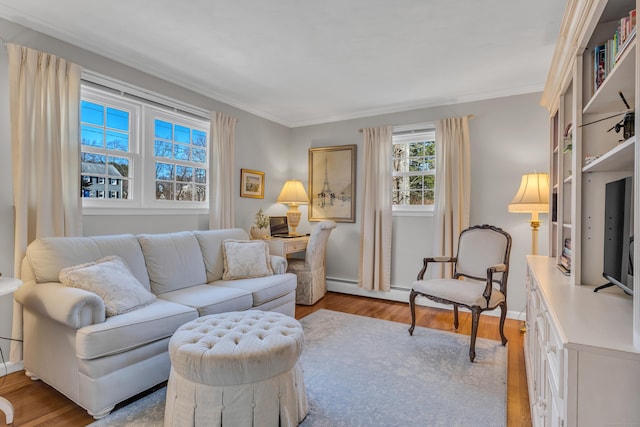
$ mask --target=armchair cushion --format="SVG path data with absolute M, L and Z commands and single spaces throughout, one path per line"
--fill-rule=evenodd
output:
M 264 240 L 241 240 L 227 239 L 223 241 L 223 251 L 224 267 L 223 280 L 233 280 L 269 276 L 273 275 L 268 246 Z
M 486 282 L 475 281 L 471 280 L 443 279 L 424 280 L 413 282 L 413 289 L 417 292 L 435 297 L 455 303 L 462 304 L 468 306 L 478 306 L 484 309 L 495 307 L 505 300 L 504 294 L 494 287 L 492 290 L 489 305 L 483 295 L 486 286 Z
M 97 294 L 104 302 L 107 317 L 129 312 L 149 304 L 155 301 L 156 296 L 147 290 L 135 277 L 125 262 L 119 256 L 109 256 L 87 263 L 65 268 L 60 271 L 60 282 L 66 286 L 83 289 Z

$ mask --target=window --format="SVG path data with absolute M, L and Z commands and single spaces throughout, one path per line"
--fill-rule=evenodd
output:
M 209 182 L 208 135 L 209 125 L 207 121 L 161 107 L 155 102 L 147 102 L 139 98 L 96 88 L 83 82 L 80 113 L 81 139 L 81 193 L 84 207 L 143 208 L 207 208 Z
M 426 128 L 420 128 L 395 130 L 393 136 L 393 177 L 392 190 L 393 210 L 397 212 L 401 211 L 410 212 L 426 212 L 433 211 L 435 196 L 435 174 L 436 168 L 435 131 L 432 127 Z

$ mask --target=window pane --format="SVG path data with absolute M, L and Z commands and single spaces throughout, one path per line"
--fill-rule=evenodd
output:
M 128 134 L 114 131 L 107 131 L 107 141 L 106 148 L 110 150 L 116 150 L 125 152 L 129 152 Z
M 102 155 L 87 153 L 81 153 L 81 173 L 89 175 L 106 175 L 106 156 Z
M 93 124 L 100 126 L 103 126 L 104 120 L 104 106 L 100 105 L 86 101 L 81 101 L 81 122 Z
M 188 145 L 178 144 L 174 144 L 174 158 L 177 160 L 189 160 L 189 155 L 190 149 Z
M 169 142 L 157 141 L 155 141 L 154 150 L 154 155 L 157 157 L 161 157 L 172 158 L 173 144 Z
M 164 139 L 173 140 L 172 128 L 172 124 L 167 122 L 155 119 L 155 137 Z
M 433 205 L 434 203 L 434 194 L 435 194 L 434 190 L 425 190 L 424 193 L 424 197 L 425 199 L 424 204 L 427 205 Z
M 193 197 L 193 184 L 176 183 L 176 200 L 185 201 L 191 201 Z
M 411 189 L 420 189 L 420 191 L 423 187 L 423 176 L 419 175 L 421 176 L 413 176 L 409 177 L 409 185 Z
M 199 184 L 206 184 L 207 180 L 206 179 L 206 169 L 196 168 L 195 171 L 195 182 Z
M 107 107 L 107 127 L 119 130 L 125 131 L 129 130 L 129 112 Z
M 97 147 L 104 147 L 104 133 L 102 128 L 96 128 L 92 126 L 82 125 L 81 128 L 81 141 L 82 145 Z
M 178 142 L 189 144 L 190 142 L 190 128 L 179 125 L 175 125 L 175 141 Z
M 198 148 L 193 148 L 192 151 L 192 161 L 195 162 L 202 163 L 206 163 L 206 150 Z
M 192 134 L 192 144 L 197 146 L 206 147 L 206 133 L 202 131 L 193 129 Z
M 410 146 L 410 155 L 413 156 L 424 156 L 425 154 L 425 147 L 423 142 L 418 142 L 420 143 L 411 143 Z
M 201 202 L 207 201 L 206 200 L 206 186 L 200 185 L 195 185 L 194 201 Z
M 174 176 L 174 172 L 173 165 L 164 163 L 156 162 L 156 180 L 173 180 Z
M 409 196 L 410 200 L 409 204 L 412 205 L 422 205 L 423 203 L 422 197 L 423 193 L 422 190 L 411 190 Z
M 117 174 L 117 175 L 113 173 L 109 173 L 110 175 L 115 176 L 129 177 L 129 159 L 116 157 L 109 157 L 110 164 Z
M 188 167 L 176 165 L 176 181 L 187 182 L 191 182 L 193 179 L 193 169 L 192 167 Z
M 156 200 L 173 200 L 173 183 L 169 182 L 162 182 L 158 181 L 160 182 L 156 182 Z

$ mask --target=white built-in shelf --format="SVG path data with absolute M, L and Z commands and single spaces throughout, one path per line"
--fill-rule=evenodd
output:
M 583 114 L 599 114 L 610 113 L 619 111 L 622 112 L 627 110 L 618 92 L 621 91 L 630 106 L 635 106 L 635 78 L 636 38 L 634 32 L 634 38 L 627 46 L 613 69 L 583 109 Z
M 572 179 L 572 175 L 570 175 L 564 179 L 563 182 L 566 184 L 571 183 Z
M 582 172 L 598 172 L 621 171 L 628 171 L 632 172 L 634 168 L 634 148 L 636 137 L 634 136 L 621 143 L 609 151 L 587 165 L 583 167 Z
M 564 223 L 562 224 L 563 228 L 567 229 L 571 229 L 572 228 L 572 224 L 570 223 Z

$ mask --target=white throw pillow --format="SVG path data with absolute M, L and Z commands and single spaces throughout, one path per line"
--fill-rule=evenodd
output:
M 108 256 L 89 263 L 82 264 L 62 269 L 59 276 L 60 281 L 63 285 L 83 289 L 95 293 L 104 301 L 107 317 L 125 313 L 152 303 L 156 300 L 156 296 L 147 290 L 133 274 L 123 259 L 117 256 Z
M 266 242 L 262 240 L 241 240 L 225 239 L 222 244 L 223 248 L 224 271 L 222 279 L 227 280 L 242 279 L 267 276 L 273 275 L 273 271 L 271 266 L 269 250 Z

